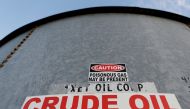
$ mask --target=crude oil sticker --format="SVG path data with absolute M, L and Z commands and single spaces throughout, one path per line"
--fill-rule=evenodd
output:
M 21 109 L 181 109 L 179 102 L 177 100 L 176 96 L 173 94 L 166 94 L 160 93 L 162 94 L 154 93 L 100 93 L 96 94 L 69 94 L 51 95 L 37 96 L 27 97 L 24 102 Z
M 126 82 L 128 81 L 128 77 L 126 65 L 124 64 L 91 64 L 90 67 L 89 76 L 88 78 L 89 82 Z

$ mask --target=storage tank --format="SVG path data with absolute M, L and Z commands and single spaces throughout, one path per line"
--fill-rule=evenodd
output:
M 89 81 L 89 73 L 92 65 L 99 65 L 103 63 L 103 65 L 111 64 L 118 65 L 125 65 L 127 72 L 127 80 L 124 82 L 137 83 L 152 83 L 155 85 L 157 93 L 170 93 L 175 95 L 182 109 L 190 109 L 190 95 L 190 30 L 189 26 L 190 22 L 189 18 L 172 13 L 157 10 L 132 7 L 95 7 L 67 12 L 51 16 L 28 24 L 16 30 L 1 40 L 0 47 L 0 99 L 1 97 L 0 104 L 1 109 L 20 109 L 28 96 L 54 95 L 59 94 L 68 94 L 68 88 L 70 84 L 77 84 L 81 86 L 91 83 L 92 84 L 101 83 L 98 81 Z M 112 81 L 106 81 L 100 84 L 112 84 L 117 83 Z M 145 92 L 147 94 L 156 92 L 149 91 Z M 96 94 L 99 92 L 87 92 Z M 82 92 L 76 92 L 77 95 Z M 151 84 L 147 90 L 151 88 Z M 121 92 L 124 93 L 131 93 L 129 92 Z M 142 92 L 136 92 L 140 94 Z

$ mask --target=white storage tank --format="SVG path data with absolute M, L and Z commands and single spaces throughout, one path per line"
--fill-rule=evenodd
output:
M 0 109 L 20 109 L 25 101 L 27 96 L 52 95 L 57 94 L 63 94 L 68 93 L 64 85 L 73 83 L 80 84 L 89 84 L 89 66 L 94 63 L 121 63 L 127 66 L 128 82 L 149 82 L 154 83 L 157 91 L 157 93 L 171 93 L 175 95 L 182 109 L 190 109 L 190 95 L 190 29 L 188 26 L 190 23 L 190 19 L 186 17 L 171 13 L 157 10 L 132 7 L 96 7 L 94 8 L 82 9 L 55 15 L 33 22 L 18 29 L 11 33 L 0 41 L 0 68 Z

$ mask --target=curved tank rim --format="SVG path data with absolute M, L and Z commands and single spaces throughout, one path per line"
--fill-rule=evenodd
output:
M 159 17 L 168 19 L 176 21 L 183 23 L 187 25 L 190 25 L 190 18 L 177 14 L 160 10 L 144 8 L 136 7 L 117 6 L 116 6 L 103 6 L 99 7 L 93 7 L 81 9 L 65 12 L 61 13 L 46 17 L 36 21 L 32 22 L 21 27 L 15 30 L 3 38 L 0 42 L 0 47 L 1 47 L 5 44 L 11 40 L 15 38 L 21 34 L 37 26 L 38 26 L 54 21 L 65 18 L 77 16 L 90 14 L 105 13 L 127 13 L 136 14 L 147 15 Z

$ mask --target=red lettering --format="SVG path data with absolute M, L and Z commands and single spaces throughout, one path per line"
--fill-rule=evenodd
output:
M 28 100 L 25 104 L 23 108 L 24 109 L 28 109 L 31 103 L 33 102 L 37 103 L 41 102 L 40 98 L 32 98 Z M 33 108 L 36 109 L 40 109 L 38 108 Z
M 108 99 L 112 98 L 113 99 L 117 99 L 117 95 L 103 95 L 102 98 L 102 109 L 119 109 L 117 108 L 109 108 L 109 105 L 117 105 L 117 101 L 109 101 Z
M 57 97 L 45 97 L 44 102 L 42 106 L 42 109 L 56 109 L 56 107 L 55 107 L 59 100 L 59 98 Z
M 170 107 L 167 100 L 166 101 L 166 97 L 164 95 L 160 95 L 160 98 L 162 102 L 164 109 L 173 109 L 175 108 L 170 108 Z
M 140 108 L 136 106 L 138 105 L 136 105 L 136 100 L 139 99 L 142 101 L 143 105 L 143 107 L 139 109 L 141 109 L 149 109 L 149 105 L 148 101 L 144 96 L 140 95 L 133 95 L 133 97 L 132 95 L 129 101 L 129 102 L 131 109 L 138 109 Z
M 97 97 L 95 96 L 85 95 L 87 96 L 83 96 L 82 104 L 82 108 L 80 109 L 98 109 L 99 105 L 99 101 Z M 88 107 L 88 103 L 89 105 L 88 100 L 92 100 L 93 104 L 92 103 L 92 107 Z
M 78 107 L 79 96 L 74 96 L 73 99 L 73 101 L 71 109 L 77 109 Z
M 150 95 L 150 96 L 154 109 L 160 109 L 158 102 L 155 95 Z
M 63 96 L 62 99 L 60 109 L 66 109 L 68 107 L 66 107 L 68 96 Z

